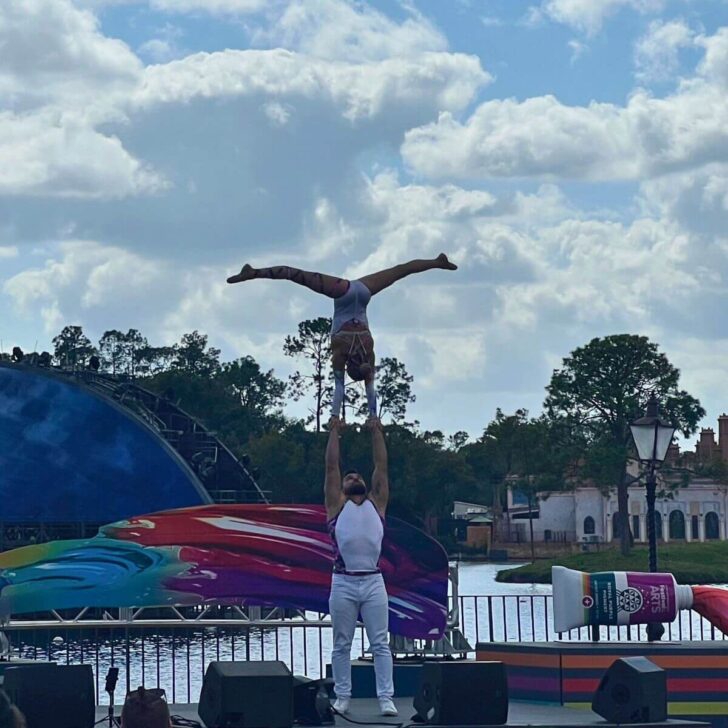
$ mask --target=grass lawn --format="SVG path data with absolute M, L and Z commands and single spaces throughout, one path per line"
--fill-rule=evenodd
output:
M 679 584 L 728 584 L 728 542 L 712 542 L 708 543 L 680 543 L 658 544 L 658 571 L 672 573 Z M 629 557 L 622 557 L 618 547 L 603 548 L 599 551 L 562 556 L 552 560 L 539 560 L 535 563 L 500 572 L 497 576 L 497 582 L 526 582 L 551 583 L 551 566 L 558 565 L 587 572 L 610 571 L 631 571 L 644 572 L 648 571 L 648 550 L 646 546 L 634 546 Z

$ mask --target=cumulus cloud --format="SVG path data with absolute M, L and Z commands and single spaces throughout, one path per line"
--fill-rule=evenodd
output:
M 278 45 L 319 58 L 344 60 L 354 63 L 404 56 L 418 55 L 424 52 L 447 50 L 447 40 L 425 17 L 410 8 L 410 16 L 401 23 L 397 23 L 382 13 L 366 5 L 357 6 L 340 0 L 292 0 L 270 28 L 259 32 L 253 37 L 257 42 Z
M 605 20 L 622 9 L 627 8 L 641 13 L 656 12 L 662 9 L 665 0 L 542 0 L 541 6 L 533 6 L 540 17 L 547 17 L 552 21 L 564 24 L 589 35 L 594 35 L 601 29 Z
M 722 30 L 714 36 L 696 40 L 706 51 L 695 76 L 682 82 L 674 93 L 658 99 L 642 89 L 634 92 L 625 106 L 593 102 L 586 106 L 567 106 L 552 96 L 534 97 L 521 102 L 511 99 L 489 101 L 480 105 L 468 119 L 460 121 L 451 113 L 442 113 L 437 121 L 407 132 L 402 149 L 404 160 L 416 172 L 435 177 L 475 178 L 480 177 L 542 177 L 596 180 L 639 179 L 683 170 L 728 158 L 728 99 L 724 85 L 728 79 L 728 32 Z
M 124 42 L 104 36 L 100 29 L 97 18 L 89 11 L 77 8 L 70 0 L 9 0 L 0 4 L 0 98 L 5 108 L 25 109 L 29 106 L 64 101 L 78 105 L 92 101 L 103 88 L 103 96 L 109 97 L 115 92 L 125 92 L 135 83 L 143 65 Z
M 333 102 L 347 119 L 354 120 L 375 116 L 395 103 L 419 107 L 460 109 L 471 101 L 476 91 L 491 80 L 476 57 L 449 53 L 426 53 L 414 58 L 390 59 L 368 64 L 359 64 L 319 60 L 282 49 L 267 51 L 228 51 L 213 53 L 199 53 L 178 61 L 147 68 L 142 83 L 133 98 L 134 107 L 142 108 L 162 104 L 187 103 L 196 98 L 202 99 L 264 95 L 273 99 L 283 98 L 288 95 Z
M 654 21 L 650 23 L 647 33 L 638 40 L 635 47 L 635 62 L 637 79 L 644 82 L 657 81 L 663 81 L 675 78 L 679 68 L 679 49 L 693 45 L 694 33 L 685 22 L 678 20 L 666 21 Z
M 134 158 L 124 149 L 117 137 L 101 135 L 79 119 L 52 109 L 46 109 L 38 112 L 19 114 L 0 112 L 0 195 L 30 195 L 69 198 L 105 199 L 130 195 L 159 192 L 167 187 L 167 182 L 145 164 Z

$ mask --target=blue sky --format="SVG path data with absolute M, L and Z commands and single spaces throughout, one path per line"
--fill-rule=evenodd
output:
M 728 226 L 728 6 L 724 0 L 371 0 L 8 0 L 0 9 L 0 333 L 3 347 L 45 348 L 64 324 L 80 324 L 94 340 L 108 328 L 138 328 L 154 343 L 171 343 L 193 328 L 205 332 L 227 359 L 249 353 L 284 378 L 291 369 L 281 344 L 303 318 L 330 314 L 328 301 L 272 281 L 228 287 L 224 279 L 247 260 L 256 265 L 285 263 L 353 277 L 406 260 L 448 252 L 461 268 L 455 275 L 436 272 L 409 279 L 372 302 L 370 312 L 379 356 L 398 356 L 415 377 L 416 404 L 410 413 L 426 428 L 479 433 L 498 407 L 538 412 L 551 371 L 569 351 L 596 336 L 626 332 L 650 335 L 683 372 L 683 385 L 704 402 L 707 427 L 728 407 L 726 290 Z

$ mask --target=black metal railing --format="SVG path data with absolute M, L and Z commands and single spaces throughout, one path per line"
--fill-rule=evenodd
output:
M 105 676 L 111 666 L 119 667 L 119 691 L 124 692 L 143 684 L 149 687 L 163 687 L 173 702 L 197 702 L 207 664 L 214 660 L 283 660 L 294 673 L 316 678 L 324 675 L 330 658 L 332 644 L 331 625 L 327 615 L 308 613 L 304 617 L 251 621 L 228 619 L 131 619 L 127 622 L 95 620 L 45 621 L 15 620 L 3 627 L 15 657 L 64 663 L 87 663 L 94 667 L 98 703 L 109 703 L 102 689 Z M 529 595 L 462 595 L 458 597 L 459 627 L 471 649 L 461 654 L 473 657 L 477 643 L 502 642 L 591 641 L 590 628 L 583 627 L 564 633 L 554 632 L 551 594 Z M 697 614 L 686 610 L 672 623 L 666 625 L 665 640 L 724 640 L 725 636 Z M 645 626 L 600 627 L 600 639 L 606 641 L 646 641 Z M 369 647 L 361 625 L 354 636 L 353 654 L 363 656 Z

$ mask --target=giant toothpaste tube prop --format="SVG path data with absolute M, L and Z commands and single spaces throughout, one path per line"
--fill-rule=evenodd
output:
M 680 610 L 691 608 L 728 636 L 728 589 L 710 586 L 686 586 L 677 584 L 671 573 L 605 572 L 590 574 L 554 565 L 552 574 L 555 631 L 562 632 L 588 625 L 623 625 L 670 622 L 676 618 Z
M 679 611 L 693 607 L 693 591 L 691 587 L 678 585 L 672 575 L 667 573 L 603 572 L 590 574 L 554 565 L 552 572 L 554 611 L 554 627 L 557 632 L 563 632 L 586 625 L 622 625 L 670 622 L 675 619 Z

